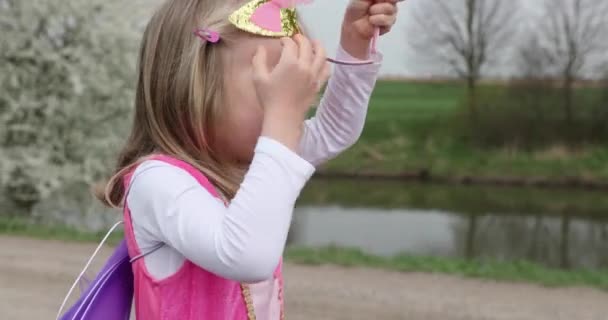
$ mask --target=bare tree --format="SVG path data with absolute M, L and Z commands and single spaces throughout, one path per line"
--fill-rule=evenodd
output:
M 493 57 L 499 54 L 499 51 L 505 47 L 514 33 L 511 23 L 513 15 L 513 8 L 517 7 L 516 1 L 494 0 L 428 0 L 420 2 L 412 11 L 416 30 L 408 33 L 408 39 L 411 46 L 422 54 L 436 62 L 447 64 L 456 75 L 466 81 L 468 92 L 468 105 L 470 117 L 474 120 L 477 112 L 477 87 L 483 67 L 496 61 Z
M 591 70 L 606 62 L 605 53 L 608 37 L 608 1 L 586 0 L 545 0 L 545 13 L 548 17 L 539 20 L 537 36 L 542 49 L 543 59 L 549 63 L 551 75 L 561 80 L 561 86 L 563 94 L 563 110 L 566 123 L 571 125 L 574 121 L 574 85 L 576 81 L 587 76 L 593 76 Z
M 516 70 L 518 76 L 528 81 L 538 81 L 547 80 L 550 76 L 549 71 L 550 67 L 550 63 L 547 59 L 545 53 L 545 49 L 541 44 L 540 38 L 537 35 L 533 34 L 522 41 L 516 53 L 516 66 L 519 70 Z

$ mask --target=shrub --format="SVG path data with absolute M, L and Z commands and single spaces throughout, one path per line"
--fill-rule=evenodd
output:
M 99 179 L 100 173 L 106 170 L 110 156 L 125 134 L 132 98 L 136 40 L 136 29 L 119 13 L 121 1 L 83 1 L 77 0 L 41 1 L 0 0 L 0 26 L 3 34 L 0 40 L 0 155 L 0 190 L 8 200 L 28 214 L 34 205 L 65 185 L 77 181 L 89 183 Z

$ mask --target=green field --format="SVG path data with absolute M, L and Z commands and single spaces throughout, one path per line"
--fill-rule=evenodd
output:
M 365 130 L 358 144 L 326 166 L 325 170 L 337 172 L 360 172 L 395 173 L 428 169 L 434 174 L 444 176 L 457 176 L 461 175 L 527 177 L 533 176 L 550 177 L 575 177 L 599 179 L 608 178 L 608 148 L 597 146 L 582 146 L 575 149 L 554 145 L 531 152 L 526 152 L 512 148 L 480 148 L 471 143 L 467 137 L 468 131 L 461 128 L 463 122 L 459 113 L 463 104 L 465 91 L 463 85 L 457 82 L 427 83 L 392 81 L 380 81 L 372 98 Z M 495 85 L 481 88 L 487 92 L 502 88 Z

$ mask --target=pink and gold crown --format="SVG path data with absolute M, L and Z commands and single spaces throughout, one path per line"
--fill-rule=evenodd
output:
M 239 29 L 257 35 L 269 37 L 290 37 L 300 32 L 295 6 L 300 3 L 308 3 L 312 0 L 252 0 L 230 15 L 229 21 Z
M 254 34 L 267 37 L 290 37 L 300 32 L 295 6 L 299 4 L 309 3 L 313 0 L 251 0 L 229 16 L 229 21 L 240 30 Z M 375 63 L 375 60 L 353 61 L 349 61 L 327 58 L 328 61 L 339 64 L 346 65 L 366 65 Z M 371 52 L 376 53 L 375 44 L 380 32 L 377 27 L 375 33 L 372 43 Z M 210 33 L 202 33 L 203 36 L 214 35 Z M 209 41 L 218 39 L 212 38 Z

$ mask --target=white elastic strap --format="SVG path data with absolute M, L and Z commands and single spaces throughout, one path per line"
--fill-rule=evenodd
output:
M 109 237 L 115 229 L 123 223 L 121 220 L 111 227 L 99 244 L 86 264 L 83 269 L 74 282 L 69 290 L 62 303 L 59 310 L 57 315 L 56 320 L 59 320 L 62 312 L 69 298 L 76 287 L 90 266 L 92 262 L 103 246 Z
M 158 243 L 158 244 L 152 247 L 146 252 L 140 254 L 130 259 L 130 263 L 132 263 L 153 253 L 162 248 L 166 244 L 162 243 Z

